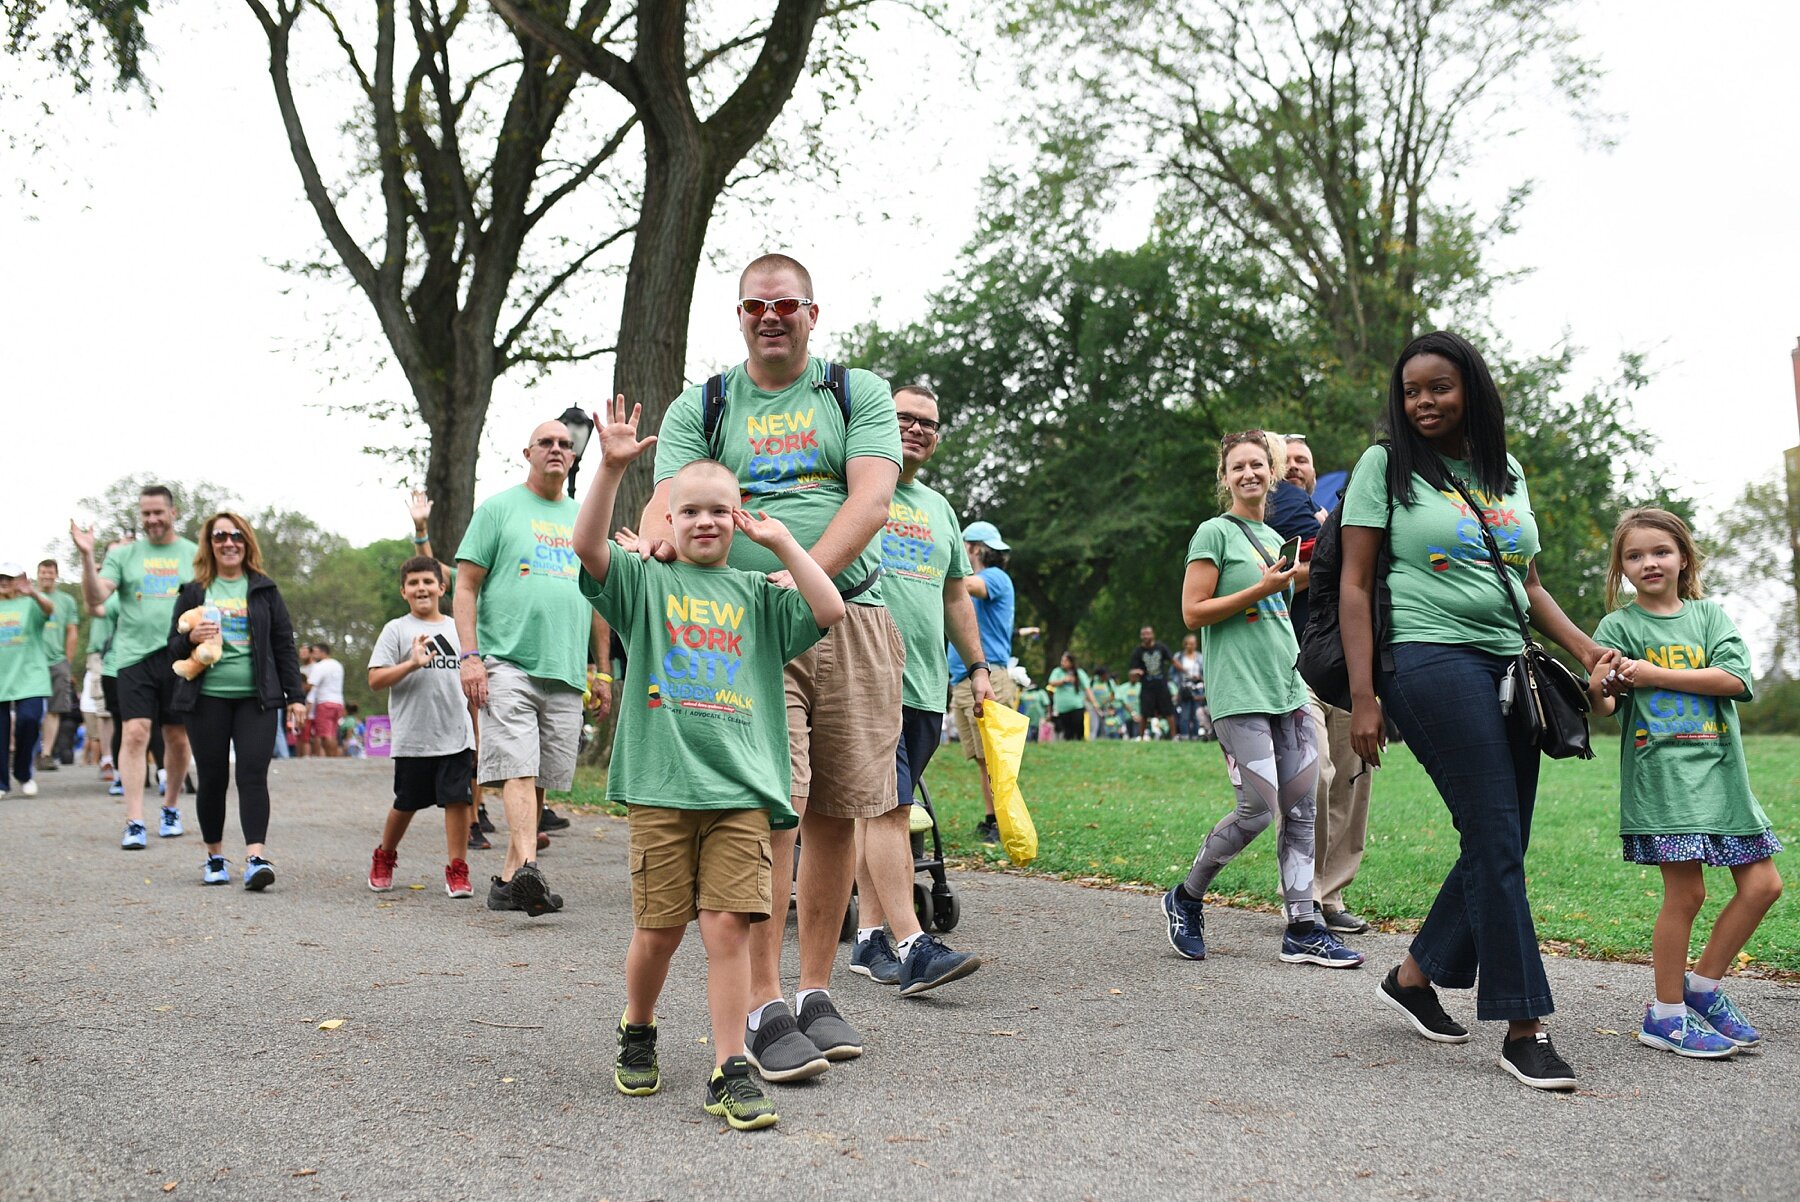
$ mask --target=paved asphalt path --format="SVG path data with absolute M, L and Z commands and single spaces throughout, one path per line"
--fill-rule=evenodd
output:
M 39 798 L 0 801 L 0 1199 L 695 1199 L 931 1198 L 1152 1199 L 1795 1199 L 1800 1187 L 1800 989 L 1744 980 L 1734 991 L 1767 1033 L 1769 1049 L 1725 1063 L 1683 1062 L 1630 1039 L 1649 989 L 1646 968 L 1551 959 L 1555 1037 L 1585 1086 L 1567 1097 L 1526 1090 L 1495 1066 L 1501 1027 L 1484 1023 L 1471 1044 L 1439 1047 L 1416 1037 L 1372 997 L 1380 975 L 1405 949 L 1395 935 L 1359 939 L 1372 964 L 1356 972 L 1281 965 L 1275 916 L 1214 909 L 1206 963 L 1180 961 L 1167 946 L 1155 897 L 992 873 L 956 873 L 964 917 L 952 942 L 987 959 L 976 976 L 919 1000 L 839 970 L 836 998 L 867 1036 L 868 1052 L 812 1083 L 775 1089 L 783 1122 L 771 1133 L 733 1134 L 698 1108 L 709 1063 L 698 934 L 678 953 L 662 1017 L 664 1090 L 651 1098 L 619 1097 L 609 1078 L 629 921 L 623 821 L 581 814 L 541 861 L 568 910 L 536 921 L 443 895 L 440 826 L 425 814 L 402 849 L 396 892 L 372 895 L 364 878 L 389 791 L 381 761 L 277 762 L 272 850 L 279 880 L 267 894 L 200 886 L 198 833 L 119 852 L 120 810 L 81 768 L 45 775 Z M 500 863 L 498 850 L 472 854 L 478 882 Z M 1473 999 L 1449 993 L 1448 1008 L 1467 1021 Z M 233 826 L 226 849 L 240 872 L 243 853 Z

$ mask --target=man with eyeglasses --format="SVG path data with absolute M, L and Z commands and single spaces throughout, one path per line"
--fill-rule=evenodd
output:
M 768 1081 L 814 1076 L 831 1062 L 861 1055 L 863 1038 L 838 1012 L 827 992 L 855 868 L 856 820 L 868 819 L 869 858 L 885 863 L 907 839 L 906 819 L 897 812 L 896 754 L 901 729 L 903 641 L 885 605 L 879 542 L 903 459 L 894 403 L 884 380 L 860 369 L 847 372 L 848 418 L 835 395 L 829 365 L 808 355 L 809 336 L 819 317 L 809 272 L 795 259 L 771 253 L 754 260 L 740 276 L 737 323 L 748 357 L 723 375 L 724 408 L 709 431 L 705 386 L 688 387 L 670 406 L 658 432 L 655 491 L 639 525 L 646 552 L 670 558 L 668 508 L 670 480 L 687 462 L 716 458 L 737 475 L 746 508 L 780 518 L 834 580 L 851 612 L 815 646 L 788 665 L 786 674 L 793 808 L 801 815 L 798 878 L 800 974 L 793 1010 L 784 1001 L 780 970 L 782 923 L 774 921 L 751 926 L 751 994 L 746 1025 L 748 1059 Z M 795 832 L 771 832 L 774 914 L 785 912 Z M 735 539 L 730 549 L 729 565 L 788 581 L 775 556 L 748 539 Z
M 477 777 L 483 787 L 500 790 L 510 836 L 502 874 L 492 877 L 486 905 L 493 911 L 522 911 L 532 918 L 562 909 L 563 897 L 551 891 L 536 863 L 539 815 L 545 790 L 567 790 L 572 784 L 582 722 L 582 694 L 594 672 L 589 659 L 590 619 L 594 647 L 607 648 L 610 630 L 580 596 L 572 537 L 578 503 L 564 495 L 564 484 L 575 459 L 569 430 L 556 419 L 536 426 L 522 452 L 528 467 L 526 481 L 489 498 L 476 509 L 456 555 L 458 567 L 454 604 L 463 692 L 480 711 Z
M 1315 893 L 1325 925 L 1335 934 L 1355 934 L 1367 929 L 1368 923 L 1345 907 L 1343 893 L 1358 873 L 1364 853 L 1373 770 L 1358 757 L 1350 743 L 1350 713 L 1325 703 L 1308 689 L 1309 707 L 1321 755 L 1315 840 Z M 1317 525 L 1324 515 L 1313 499 L 1318 474 L 1304 434 L 1284 435 L 1286 482 L 1304 495 Z M 1305 619 L 1305 585 L 1298 585 L 1294 611 L 1297 633 L 1303 632 Z
M 121 850 L 143 850 L 147 843 L 143 801 L 152 727 L 160 723 L 168 803 L 177 800 L 191 759 L 185 724 L 170 717 L 176 680 L 167 651 L 175 601 L 182 585 L 193 579 L 197 545 L 174 531 L 179 516 L 170 488 L 152 484 L 141 491 L 138 511 L 144 535 L 128 544 L 111 548 L 98 568 L 95 562 L 95 531 L 71 522 L 71 537 L 83 559 L 83 590 L 90 608 L 100 608 L 115 593 L 120 599 L 112 646 L 116 655 L 118 704 L 114 718 L 123 725 L 117 777 L 122 783 L 127 820 Z M 164 804 L 158 834 L 165 839 L 184 833 L 177 805 Z

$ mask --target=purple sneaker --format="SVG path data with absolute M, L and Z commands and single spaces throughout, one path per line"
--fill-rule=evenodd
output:
M 1645 1045 L 1669 1051 L 1681 1056 L 1693 1058 L 1727 1058 L 1735 1055 L 1739 1048 L 1733 1041 L 1714 1032 L 1692 1009 L 1685 1007 L 1679 1015 L 1665 1019 L 1655 1018 L 1653 1008 L 1647 1007 L 1642 1027 L 1638 1035 L 1639 1041 Z

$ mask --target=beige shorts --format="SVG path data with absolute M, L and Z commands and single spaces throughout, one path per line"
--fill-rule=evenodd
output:
M 689 810 L 632 805 L 628 809 L 630 867 L 634 924 L 640 928 L 679 928 L 694 920 L 701 910 L 748 915 L 753 922 L 769 918 L 771 910 L 771 846 L 767 812 L 761 809 Z
M 582 724 L 582 694 L 562 682 L 533 677 L 512 663 L 490 656 L 483 659 L 488 672 L 488 701 L 480 711 L 480 736 L 478 750 L 478 782 L 495 789 L 508 779 L 534 778 L 537 787 L 560 792 L 572 786 Z
M 972 680 L 966 678 L 952 687 L 951 700 L 957 731 L 965 757 L 982 761 L 985 757 L 974 715 Z M 1002 667 L 989 673 L 995 701 L 1014 709 L 1018 708 L 1018 687 Z
M 786 696 L 794 809 L 809 808 L 822 815 L 843 818 L 876 817 L 898 805 L 896 757 L 901 728 L 902 686 L 905 653 L 900 633 L 886 608 L 849 604 L 846 616 L 820 642 L 786 666 Z

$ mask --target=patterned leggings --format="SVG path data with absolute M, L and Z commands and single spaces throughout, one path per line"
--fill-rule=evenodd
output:
M 1245 714 L 1214 719 L 1214 731 L 1224 753 L 1237 800 L 1236 807 L 1217 824 L 1199 849 L 1186 881 L 1187 892 L 1201 898 L 1218 873 L 1280 814 L 1277 855 L 1286 915 L 1290 923 L 1317 919 L 1317 906 L 1313 896 L 1315 795 L 1320 769 L 1314 727 L 1304 707 L 1290 713 L 1273 715 Z

